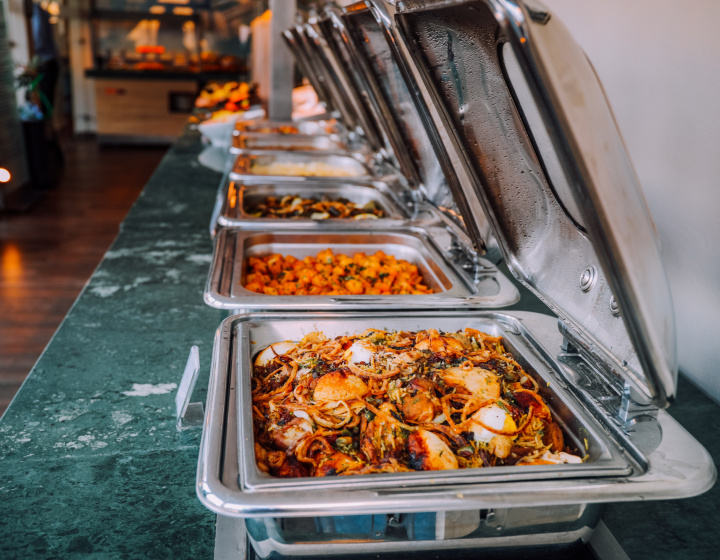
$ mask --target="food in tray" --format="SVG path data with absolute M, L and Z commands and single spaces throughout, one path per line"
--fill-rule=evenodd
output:
M 246 213 L 255 217 L 264 218 L 307 218 L 315 220 L 322 220 L 331 218 L 360 220 L 365 219 L 376 219 L 384 216 L 384 211 L 373 200 L 361 206 L 344 198 L 332 200 L 325 198 L 304 198 L 296 194 L 281 197 L 269 196 L 257 204 L 245 208 Z
M 253 145 L 252 141 L 249 142 L 245 141 L 243 147 L 250 149 L 256 149 L 270 151 L 301 151 L 305 152 L 307 151 L 312 152 L 319 151 L 323 151 L 324 147 L 319 147 L 308 144 L 306 145 L 296 144 L 280 145 L 282 144 Z
M 268 164 L 253 162 L 251 168 L 252 173 L 258 175 L 301 176 L 326 177 L 352 177 L 366 174 L 360 165 L 350 167 L 318 161 L 305 162 L 273 161 Z
M 299 130 L 297 127 L 289 125 L 282 125 L 274 127 L 269 126 L 265 127 L 260 127 L 253 130 L 255 132 L 265 133 L 272 134 L 281 134 L 286 135 L 295 134 L 299 134 Z
M 243 82 L 230 81 L 225 83 L 210 83 L 203 88 L 195 101 L 195 107 L 209 109 L 221 107 L 228 111 L 236 112 L 247 109 L 253 102 L 257 102 L 255 87 Z
M 276 477 L 298 477 L 473 468 L 508 465 L 542 465 L 583 462 L 581 458 L 565 446 L 563 434 L 539 392 L 539 385 L 505 350 L 501 339 L 467 327 L 463 332 L 445 333 L 432 329 L 415 332 L 397 332 L 369 329 L 358 335 L 343 335 L 330 340 L 320 332 L 310 333 L 299 342 L 285 341 L 270 345 L 255 357 L 252 381 L 252 395 L 256 461 L 259 469 Z
M 335 255 L 330 248 L 318 253 L 316 257 L 308 256 L 300 260 L 291 255 L 273 254 L 261 257 L 248 257 L 244 286 L 247 290 L 268 295 L 403 295 L 410 294 L 421 295 L 433 293 L 432 289 L 425 285 L 417 266 L 407 261 L 388 255 L 381 251 L 369 256 L 363 253 L 358 253 L 351 257 L 343 254 Z

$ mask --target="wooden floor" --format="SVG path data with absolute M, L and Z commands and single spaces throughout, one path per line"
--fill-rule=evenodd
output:
M 28 212 L 23 214 L 0 213 L 0 416 L 8 405 L 118 232 L 118 227 L 164 154 L 163 148 L 99 148 L 93 139 L 79 139 L 64 142 L 65 168 L 59 186 L 46 192 L 44 197 Z

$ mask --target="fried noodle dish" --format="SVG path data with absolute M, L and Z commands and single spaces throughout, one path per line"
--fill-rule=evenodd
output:
M 255 359 L 252 381 L 252 397 L 256 461 L 260 470 L 275 477 L 300 477 L 475 468 L 508 465 L 542 465 L 583 462 L 581 458 L 565 446 L 562 430 L 554 421 L 534 379 L 505 351 L 501 339 L 467 327 L 463 332 L 444 333 L 431 329 L 415 332 L 394 332 L 370 329 L 358 335 L 345 335 L 330 339 L 319 332 L 310 333 L 299 342 L 279 342 L 266 347 Z

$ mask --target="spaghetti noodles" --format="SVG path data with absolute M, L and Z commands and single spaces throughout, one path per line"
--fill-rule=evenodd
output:
M 256 358 L 252 383 L 252 395 L 256 458 L 259 469 L 277 477 L 323 476 L 519 465 L 578 463 L 583 460 L 565 447 L 563 435 L 539 392 L 537 382 L 505 351 L 501 339 L 467 327 L 463 332 L 443 333 L 432 329 L 415 332 L 393 332 L 371 329 L 359 334 L 328 339 L 320 332 L 311 333 L 298 343 L 287 341 L 267 346 Z

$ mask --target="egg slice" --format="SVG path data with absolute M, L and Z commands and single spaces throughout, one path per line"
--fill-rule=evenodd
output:
M 467 369 L 463 369 L 459 367 L 451 367 L 442 371 L 443 380 L 450 385 L 460 385 L 468 390 L 476 396 L 484 399 L 499 398 L 500 394 L 500 386 L 497 377 L 493 372 L 477 367 Z
M 255 366 L 265 366 L 271 362 L 276 357 L 288 353 L 297 347 L 295 343 L 291 341 L 284 341 L 272 344 L 264 349 L 255 359 Z
M 351 347 L 347 349 L 343 357 L 349 362 L 355 364 L 362 363 L 370 364 L 372 356 L 376 353 L 377 349 L 374 344 L 366 340 L 358 340 L 353 343 Z
M 475 413 L 471 418 L 479 421 L 491 428 L 499 431 L 510 432 L 517 430 L 516 424 L 510 415 L 497 405 L 491 405 L 482 408 Z M 489 443 L 497 434 L 494 433 L 473 422 L 471 422 L 471 430 L 474 435 L 474 440 Z

